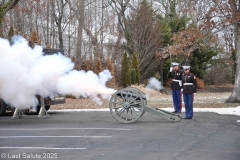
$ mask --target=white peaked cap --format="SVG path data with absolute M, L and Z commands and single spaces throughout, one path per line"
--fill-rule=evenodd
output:
M 172 66 L 178 66 L 180 64 L 176 62 L 172 62 Z
M 190 69 L 190 66 L 182 66 L 183 67 L 183 71 L 184 70 Z

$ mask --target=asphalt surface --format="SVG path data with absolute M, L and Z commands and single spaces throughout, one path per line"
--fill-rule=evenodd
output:
M 183 119 L 179 122 L 169 122 L 157 116 L 147 113 L 135 122 L 130 124 L 123 124 L 117 121 L 111 116 L 110 112 L 102 111 L 97 112 L 50 112 L 49 118 L 38 119 L 33 115 L 29 115 L 27 119 L 20 119 L 12 120 L 10 116 L 0 117 L 0 159 L 38 159 L 79 160 L 150 160 L 240 160 L 240 129 L 239 116 L 229 115 L 221 115 L 214 113 L 194 113 L 194 117 L 191 121 Z M 184 117 L 184 112 L 180 115 Z

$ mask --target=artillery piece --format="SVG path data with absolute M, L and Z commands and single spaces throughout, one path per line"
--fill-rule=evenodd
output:
M 163 118 L 170 121 L 176 122 L 181 121 L 182 118 L 178 115 L 158 108 L 147 106 L 147 99 L 144 93 L 138 89 L 136 88 L 131 87 L 127 87 L 119 90 L 114 93 L 111 98 L 109 104 L 110 112 L 113 117 L 114 118 L 118 121 L 122 123 L 132 123 L 136 121 L 146 112 L 148 112 L 155 115 Z

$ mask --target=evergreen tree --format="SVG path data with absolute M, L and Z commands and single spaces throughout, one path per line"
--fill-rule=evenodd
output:
M 203 79 L 205 74 L 206 74 L 207 65 L 209 64 L 212 57 L 217 55 L 216 49 L 208 46 L 203 46 L 205 47 L 202 47 L 193 51 L 192 54 L 192 60 L 190 61 L 191 71 L 193 73 L 199 77 L 201 79 Z
M 133 67 L 131 70 L 131 84 L 135 84 L 136 82 L 136 71 Z
M 8 39 L 10 40 L 13 35 L 14 35 L 14 31 L 13 26 L 10 26 L 10 28 L 8 34 Z
M 127 54 L 125 51 L 122 61 L 121 73 L 120 82 L 121 86 L 126 87 L 126 86 L 130 86 L 131 79 L 130 75 L 129 66 Z
M 170 13 L 165 17 L 160 16 L 162 15 L 158 15 L 158 17 L 160 21 L 160 27 L 163 33 L 163 37 L 162 46 L 161 48 L 163 48 L 167 47 L 173 43 L 172 40 L 173 34 L 183 30 L 186 28 L 186 25 L 189 20 L 189 19 L 184 16 L 180 17 L 176 12 L 176 0 L 172 0 L 168 2 L 170 2 L 170 7 L 169 5 Z M 169 80 L 168 79 L 167 74 L 168 74 L 170 66 L 171 66 L 171 62 L 170 55 L 163 60 L 163 81 Z M 172 55 L 172 61 L 180 61 L 178 58 L 178 57 Z M 159 63 L 159 67 L 160 69 L 160 65 Z
M 138 60 L 137 55 L 135 52 L 132 56 L 132 61 L 131 68 L 135 70 L 135 74 L 136 74 L 134 82 L 138 84 L 139 86 L 140 82 L 140 75 L 139 64 Z
M 170 0 L 170 12 L 167 17 L 168 23 L 171 29 L 172 33 L 174 33 L 184 30 L 186 27 L 186 25 L 189 19 L 188 20 L 185 16 L 179 17 L 176 12 L 176 0 Z

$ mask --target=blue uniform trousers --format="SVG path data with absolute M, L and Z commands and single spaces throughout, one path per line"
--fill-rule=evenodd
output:
M 172 96 L 173 100 L 174 108 L 176 112 L 181 112 L 182 108 L 182 98 L 181 94 L 182 96 L 181 90 L 172 90 Z
M 191 117 L 192 119 L 193 115 L 193 98 L 194 94 L 192 93 L 188 94 L 183 94 L 183 96 L 185 107 L 185 111 L 186 109 L 185 113 L 186 117 Z

